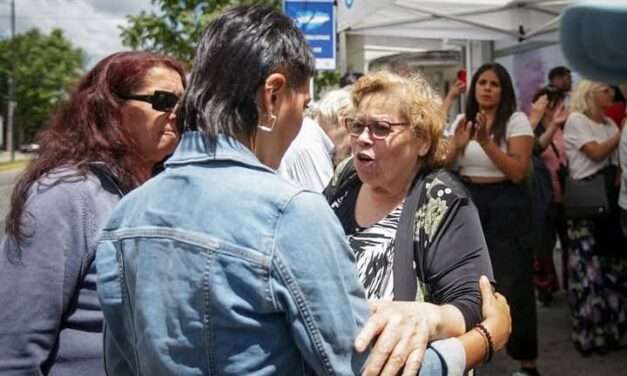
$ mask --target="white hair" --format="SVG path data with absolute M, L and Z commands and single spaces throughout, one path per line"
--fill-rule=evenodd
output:
M 330 126 L 341 126 L 341 124 L 337 124 L 338 119 L 338 115 L 352 110 L 352 100 L 350 91 L 346 88 L 338 89 L 327 92 L 320 101 L 316 103 L 312 111 L 314 117 L 323 128 Z

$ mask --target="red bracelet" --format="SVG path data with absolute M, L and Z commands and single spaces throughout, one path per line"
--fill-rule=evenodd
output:
M 479 323 L 475 327 L 482 336 L 486 340 L 488 345 L 487 348 L 487 355 L 485 363 L 488 363 L 491 359 L 493 355 L 494 351 L 494 347 L 491 335 L 490 334 L 483 324 Z

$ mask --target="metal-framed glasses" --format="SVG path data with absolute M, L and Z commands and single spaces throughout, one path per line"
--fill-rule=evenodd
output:
M 119 97 L 126 100 L 136 100 L 146 102 L 151 104 L 153 109 L 163 112 L 172 112 L 176 105 L 179 100 L 179 96 L 172 92 L 160 90 L 155 90 L 152 95 L 123 94 L 118 94 Z
M 362 134 L 365 128 L 368 128 L 369 133 L 372 138 L 378 140 L 382 140 L 391 134 L 393 126 L 407 126 L 411 124 L 407 122 L 401 122 L 395 123 L 383 120 L 379 120 L 368 122 L 359 119 L 349 118 L 344 118 L 344 124 L 351 136 L 358 137 Z

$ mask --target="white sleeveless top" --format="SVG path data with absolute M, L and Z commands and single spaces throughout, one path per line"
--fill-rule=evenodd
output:
M 461 175 L 472 177 L 505 177 L 505 175 L 492 161 L 484 151 L 477 141 L 470 140 L 465 149 L 457 158 L 456 164 Z M 522 112 L 514 112 L 506 124 L 506 130 L 505 139 L 521 136 L 534 136 L 532 128 L 526 115 Z M 460 114 L 445 132 L 445 136 L 449 137 L 453 137 L 456 128 L 461 120 L 463 119 L 464 115 Z M 507 152 L 507 143 L 504 141 L 499 143 L 499 147 L 502 151 Z

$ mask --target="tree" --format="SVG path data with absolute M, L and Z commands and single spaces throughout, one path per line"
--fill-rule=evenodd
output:
M 121 27 L 122 43 L 129 48 L 155 51 L 171 55 L 186 63 L 191 63 L 197 41 L 201 39 L 201 34 L 208 23 L 227 8 L 238 5 L 259 4 L 268 5 L 280 9 L 282 0 L 151 0 L 152 5 L 158 5 L 160 13 L 142 11 L 138 16 L 128 15 L 129 27 Z
M 149 50 L 159 52 L 173 56 L 191 66 L 197 41 L 199 41 L 202 33 L 208 23 L 223 11 L 232 6 L 257 4 L 270 6 L 281 10 L 282 0 L 151 0 L 152 4 L 160 7 L 160 13 L 143 11 L 137 16 L 127 16 L 129 27 L 120 27 L 123 44 L 133 49 Z M 339 72 L 318 72 L 315 78 L 316 97 L 324 88 L 336 85 L 339 81 Z
M 0 40 L 0 93 L 4 94 L 9 92 L 9 80 L 12 75 L 12 61 L 16 62 L 16 96 L 17 106 L 15 114 L 15 125 L 16 132 L 23 137 L 18 143 L 32 140 L 37 131 L 46 123 L 57 104 L 64 96 L 68 87 L 82 74 L 86 59 L 84 52 L 80 49 L 72 46 L 71 42 L 65 39 L 61 30 L 55 29 L 48 35 L 42 33 L 35 28 L 24 33 L 18 34 L 13 42 L 9 39 Z M 9 97 L 3 97 L 2 102 L 7 101 Z

